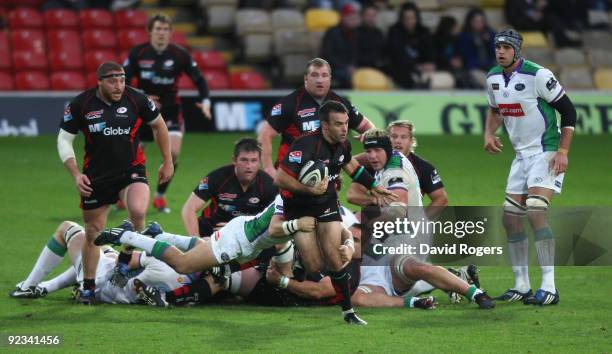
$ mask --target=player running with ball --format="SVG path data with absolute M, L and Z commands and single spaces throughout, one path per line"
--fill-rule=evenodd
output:
M 484 135 L 484 149 L 493 155 L 502 151 L 503 144 L 494 134 L 503 121 L 516 154 L 511 166 L 506 188 L 503 219 L 509 243 L 508 248 L 513 271 L 515 275 L 515 285 L 497 299 L 509 301 L 522 301 L 526 304 L 548 305 L 559 303 L 559 296 L 554 280 L 555 239 L 547 220 L 547 212 L 554 193 L 560 193 L 564 176 L 568 163 L 568 154 L 576 121 L 576 109 L 551 71 L 521 57 L 522 36 L 512 28 L 497 33 L 494 39 L 496 60 L 498 65 L 489 71 L 487 79 L 487 88 L 489 108 Z M 533 230 L 538 261 L 542 271 L 542 284 L 533 296 L 528 275 L 528 242 L 522 219 L 526 215 Z M 558 128 L 555 110 L 561 114 L 561 133 Z

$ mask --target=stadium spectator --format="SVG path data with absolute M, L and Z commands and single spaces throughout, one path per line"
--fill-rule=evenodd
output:
M 362 25 L 357 30 L 359 51 L 358 49 L 357 66 L 360 67 L 371 67 L 381 69 L 383 66 L 385 57 L 384 48 L 384 34 L 376 25 L 376 19 L 378 12 L 377 7 L 371 4 L 368 4 L 363 7 L 361 14 L 362 18 Z
M 459 36 L 459 51 L 463 60 L 463 65 L 466 70 L 478 70 L 487 71 L 495 64 L 494 47 L 493 40 L 494 36 L 494 32 L 487 23 L 484 12 L 478 8 L 472 8 L 466 15 L 464 22 L 462 31 Z
M 453 76 L 456 83 L 456 87 L 461 88 L 478 88 L 479 86 L 472 78 L 469 73 L 464 69 L 463 64 L 459 50 L 459 26 L 457 20 L 451 16 L 443 16 L 440 20 L 434 36 L 434 41 L 436 57 L 436 65 L 437 69 L 450 72 Z
M 333 80 L 339 88 L 352 88 L 351 77 L 357 65 L 359 50 L 359 41 L 357 29 L 361 22 L 358 4 L 354 3 L 347 3 L 342 7 L 340 24 L 327 30 L 322 40 L 321 47 L 321 57 L 329 62 L 334 73 Z
M 147 182 L 144 155 L 139 143 L 138 135 L 140 126 L 144 123 L 151 126 L 162 157 L 163 163 L 159 170 L 158 178 L 162 182 L 169 180 L 173 173 L 168 132 L 166 125 L 153 101 L 138 91 L 125 85 L 125 73 L 122 66 L 113 62 L 104 62 L 97 70 L 98 86 L 81 93 L 66 106 L 58 137 L 58 152 L 64 165 L 73 178 L 80 196 L 82 213 L 85 224 L 86 240 L 83 247 L 83 262 L 84 280 L 76 301 L 85 304 L 93 304 L 95 300 L 95 277 L 99 256 L 99 249 L 93 243 L 97 235 L 105 226 L 110 205 L 115 203 L 120 198 L 124 200 L 130 219 L 140 231 L 144 226 L 144 221 L 149 199 L 149 188 Z M 73 141 L 80 130 L 86 135 L 83 173 L 78 170 L 73 147 Z
M 88 8 L 98 8 L 109 9 L 109 0 L 48 0 L 43 3 L 41 7 L 42 11 L 45 11 L 51 9 L 61 9 L 80 10 Z
M 136 46 L 130 50 L 129 56 L 124 65 L 127 83 L 134 78 L 138 78 L 138 87 L 154 101 L 161 112 L 170 133 L 170 141 L 173 165 L 176 170 L 181 149 L 184 128 L 178 91 L 177 81 L 183 73 L 187 74 L 198 88 L 200 103 L 196 103 L 205 118 L 211 119 L 209 93 L 207 83 L 200 71 L 188 52 L 183 48 L 170 42 L 172 33 L 172 20 L 164 14 L 157 14 L 148 19 L 147 27 L 150 37 L 150 41 Z M 170 181 L 163 182 L 159 181 L 153 204 L 160 212 L 169 213 L 165 196 Z M 142 141 L 153 141 L 150 129 L 144 128 L 141 134 Z
M 261 149 L 259 144 L 255 139 L 244 138 L 237 141 L 234 146 L 233 163 L 216 169 L 203 178 L 191 194 L 183 206 L 181 215 L 187 234 L 194 236 L 209 236 L 217 229 L 224 225 L 236 216 L 257 214 L 273 201 L 278 192 L 277 188 L 273 184 L 273 179 L 261 169 Z M 211 201 L 198 219 L 195 214 L 204 208 L 207 201 Z
M 574 47 L 581 46 L 581 41 L 570 39 L 565 32 L 566 25 L 556 13 L 550 11 L 547 0 L 506 0 L 505 7 L 505 15 L 508 22 L 518 30 L 527 31 L 541 31 L 552 34 L 555 40 L 555 44 L 559 47 Z
M 375 126 L 365 117 L 347 100 L 341 97 L 330 89 L 332 72 L 328 62 L 320 58 L 316 58 L 309 61 L 306 66 L 304 76 L 304 85 L 283 98 L 272 107 L 270 114 L 263 123 L 258 136 L 259 141 L 262 147 L 262 162 L 265 171 L 273 177 L 277 176 L 275 165 L 283 159 L 290 145 L 296 138 L 305 133 L 317 130 L 320 125 L 318 111 L 321 104 L 328 100 L 337 100 L 343 102 L 349 109 L 349 127 L 361 133 Z M 272 140 L 278 134 L 282 135 L 281 145 L 278 150 L 276 164 L 272 160 Z
M 397 84 L 404 88 L 421 88 L 429 86 L 421 77 L 421 72 L 430 72 L 435 70 L 434 57 L 434 49 L 431 36 L 429 30 L 421 24 L 420 12 L 417 6 L 411 2 L 407 2 L 402 5 L 399 11 L 399 20 L 389 30 L 387 41 L 388 50 L 391 67 L 390 71 Z

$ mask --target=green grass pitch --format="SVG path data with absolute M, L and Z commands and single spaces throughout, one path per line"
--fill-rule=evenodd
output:
M 162 310 L 138 306 L 118 306 L 102 305 L 90 308 L 70 304 L 68 290 L 57 292 L 43 299 L 17 301 L 6 296 L 16 283 L 26 277 L 42 247 L 59 222 L 66 219 L 81 222 L 75 187 L 57 157 L 54 136 L 35 138 L 0 138 L 0 174 L 2 182 L 0 212 L 0 241 L 2 245 L 2 266 L 0 270 L 0 287 L 4 295 L 0 297 L 0 350 L 35 351 L 34 347 L 20 348 L 6 346 L 6 336 L 10 334 L 60 334 L 65 342 L 60 347 L 45 348 L 59 351 L 172 352 L 262 351 L 267 352 L 444 352 L 457 353 L 496 352 L 529 353 L 557 352 L 594 353 L 612 352 L 612 267 L 558 267 L 555 274 L 562 301 L 558 306 L 540 308 L 514 304 L 499 304 L 493 311 L 480 311 L 472 304 L 449 305 L 443 292 L 435 292 L 441 304 L 433 311 L 398 309 L 359 309 L 369 326 L 362 328 L 344 326 L 337 308 L 268 308 L 239 305 Z M 510 143 L 505 139 L 505 152 L 499 156 L 491 156 L 482 151 L 482 137 L 448 136 L 420 136 L 417 152 L 435 164 L 445 183 L 451 205 L 500 205 L 512 155 Z M 612 177 L 609 154 L 612 149 L 610 136 L 577 136 L 574 141 L 563 194 L 555 199 L 553 205 L 612 205 Z M 148 218 L 159 221 L 169 231 L 184 232 L 179 212 L 182 204 L 204 174 L 222 164 L 229 163 L 232 144 L 240 135 L 231 134 L 187 134 L 177 176 L 170 187 L 168 198 L 172 213 L 164 216 L 151 211 Z M 484 267 L 481 272 L 482 285 L 492 294 L 499 294 L 514 282 L 510 267 Z M 149 146 L 149 175 L 155 176 L 159 161 L 157 150 Z M 533 267 L 530 272 L 533 286 L 539 285 L 539 268 Z M 111 213 L 109 224 L 119 223 L 124 214 Z

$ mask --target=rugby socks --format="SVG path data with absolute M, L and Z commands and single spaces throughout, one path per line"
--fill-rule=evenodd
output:
M 77 281 L 77 275 L 74 267 L 69 267 L 66 271 L 50 280 L 42 282 L 38 285 L 43 288 L 47 289 L 49 293 L 65 288 L 76 283 Z
M 537 254 L 537 258 L 541 268 L 542 278 L 541 289 L 548 291 L 554 294 L 556 290 L 554 278 L 555 243 L 554 236 L 550 227 L 546 227 L 534 231 L 535 246 Z
M 156 197 L 163 197 L 169 185 L 172 180 L 172 178 L 166 182 L 158 184 L 157 188 L 157 192 Z M 175 174 L 178 166 L 178 163 L 174 163 L 174 172 Z
M 154 240 L 162 241 L 175 246 L 180 250 L 184 252 L 188 251 L 194 247 L 197 243 L 198 237 L 185 236 L 177 235 L 169 233 L 164 232 L 156 236 Z
M 66 246 L 59 243 L 52 234 L 47 244 L 43 249 L 40 254 L 32 270 L 22 285 L 22 289 L 37 285 L 61 262 L 67 250 Z
M 531 289 L 528 273 L 528 249 L 529 247 L 527 235 L 523 232 L 521 233 L 507 235 L 508 241 L 508 250 L 513 272 L 515 276 L 515 284 L 514 289 L 522 293 L 524 293 Z
M 436 288 L 424 280 L 420 280 L 415 282 L 414 286 L 410 289 L 409 294 L 413 294 L 414 296 L 419 295 L 424 293 L 428 293 L 434 290 Z
M 333 286 L 336 293 L 336 297 L 339 301 L 340 304 L 343 311 L 347 311 L 352 309 L 349 279 L 349 275 L 345 269 L 339 272 L 330 272 L 330 275 Z
M 95 292 L 95 279 L 87 279 L 87 278 L 83 280 L 83 289 L 86 290 L 90 290 Z
M 482 290 L 473 285 L 470 285 L 466 293 L 464 294 L 463 295 L 467 298 L 471 300 L 469 301 L 474 301 L 474 297 L 479 294 L 484 292 Z
M 119 240 L 121 244 L 125 244 L 139 248 L 145 251 L 150 254 L 151 254 L 154 246 L 157 241 L 148 237 L 133 231 L 124 231 Z
M 211 298 L 212 296 L 212 292 L 210 286 L 207 281 L 202 279 L 192 284 L 186 285 L 183 286 L 166 293 L 166 300 L 170 303 L 176 306 L 180 306 L 187 305 L 191 303 L 202 303 Z

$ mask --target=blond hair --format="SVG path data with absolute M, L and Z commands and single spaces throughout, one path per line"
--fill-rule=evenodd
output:
M 409 129 L 408 130 L 410 133 L 412 139 L 412 143 L 410 147 L 410 151 L 413 152 L 417 146 L 417 140 L 415 136 L 414 135 L 414 124 L 409 120 L 399 120 L 392 122 L 388 125 L 386 129 L 389 134 L 391 129 L 392 128 L 397 127 Z

